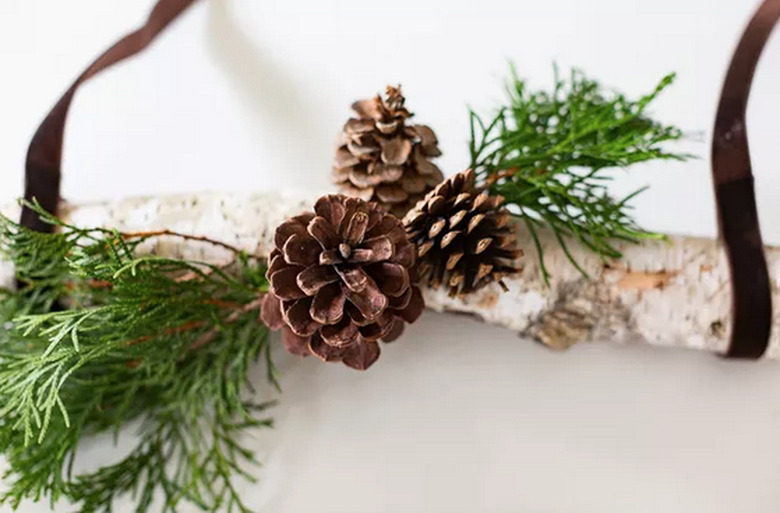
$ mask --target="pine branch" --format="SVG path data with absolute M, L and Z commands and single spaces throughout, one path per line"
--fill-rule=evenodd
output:
M 239 253 L 234 264 L 226 268 L 201 263 L 139 255 L 137 246 L 152 237 L 174 235 L 209 244 L 219 242 L 168 232 L 124 234 L 109 230 L 76 228 L 46 216 L 47 221 L 60 224 L 57 234 L 42 234 L 29 231 L 4 218 L 0 219 L 0 250 L 15 263 L 21 289 L 0 294 L 0 449 L 11 466 L 5 477 L 9 487 L 1 500 L 17 508 L 24 499 L 56 501 L 63 498 L 78 504 L 81 512 L 110 512 L 116 497 L 133 492 L 138 512 L 150 511 L 158 494 L 163 498 L 158 510 L 173 513 L 182 502 L 192 502 L 207 511 L 248 511 L 235 489 L 235 477 L 251 478 L 243 467 L 255 461 L 250 451 L 239 442 L 242 431 L 272 425 L 263 415 L 272 402 L 254 404 L 244 400 L 250 366 L 261 357 L 265 360 L 269 381 L 278 388 L 266 329 L 258 319 L 257 301 L 267 289 L 264 263 Z M 131 419 L 141 423 L 137 444 L 131 454 L 105 467 L 86 473 L 74 473 L 72 464 L 81 438 L 104 431 L 119 433 Z
M 618 93 L 608 93 L 599 83 L 572 69 L 568 80 L 560 79 L 556 68 L 553 92 L 530 91 L 524 80 L 518 78 L 513 68 L 508 90 L 510 103 L 487 121 L 470 110 L 471 141 L 469 146 L 472 167 L 492 193 L 502 195 L 513 214 L 523 221 L 534 239 L 538 241 L 537 228 L 543 224 L 551 228 L 572 264 L 585 273 L 568 251 L 567 240 L 573 237 L 603 258 L 619 258 L 621 254 L 614 241 L 638 242 L 644 239 L 663 237 L 640 228 L 631 215 L 629 203 L 642 189 L 616 200 L 608 194 L 607 185 L 612 178 L 610 170 L 652 160 L 687 160 L 691 155 L 670 152 L 665 149 L 667 143 L 679 140 L 684 136 L 679 129 L 656 122 L 645 115 L 647 108 L 673 81 L 674 75 L 665 76 L 651 93 L 633 101 Z M 549 278 L 540 244 L 536 245 L 545 282 Z

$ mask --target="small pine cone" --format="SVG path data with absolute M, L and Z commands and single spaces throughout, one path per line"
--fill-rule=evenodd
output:
M 500 208 L 504 198 L 497 196 L 489 196 L 486 192 L 475 187 L 475 173 L 469 169 L 441 183 L 408 213 L 404 222 L 410 240 L 417 246 L 418 268 L 421 283 L 437 289 L 443 284 L 448 287 L 450 296 L 465 296 L 495 281 L 506 291 L 502 278 L 518 271 L 514 262 L 522 253 L 516 246 L 514 230 L 509 226 L 510 214 L 505 208 Z
M 270 256 L 267 274 L 270 284 L 270 293 L 266 295 L 262 307 L 262 318 L 270 329 L 283 329 L 283 340 L 289 352 L 300 355 L 313 354 L 326 361 L 341 361 L 349 367 L 365 370 L 378 358 L 380 351 L 377 341 L 391 342 L 400 336 L 406 323 L 415 322 L 424 308 L 423 298 L 416 284 L 414 245 L 409 241 L 400 220 L 376 204 L 340 195 L 329 195 L 317 200 L 313 213 L 307 212 L 286 221 L 275 231 L 275 247 Z
M 372 99 L 355 102 L 352 107 L 359 117 L 352 118 L 345 124 L 338 141 L 333 168 L 333 180 L 344 194 L 380 203 L 391 213 L 401 218 L 434 187 L 444 179 L 441 170 L 429 160 L 440 155 L 436 134 L 426 125 L 406 125 L 406 120 L 413 115 L 404 106 L 405 100 L 399 88 L 388 86 L 385 100 L 378 95 Z

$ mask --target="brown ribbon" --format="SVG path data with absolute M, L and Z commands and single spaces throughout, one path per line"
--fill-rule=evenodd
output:
M 772 308 L 770 282 L 758 220 L 746 130 L 745 113 L 755 68 L 770 33 L 780 17 L 780 0 L 765 0 L 756 12 L 745 30 L 732 58 L 722 91 L 714 128 L 711 158 L 720 233 L 725 246 L 731 274 L 732 298 L 732 331 L 726 357 L 756 359 L 763 355 L 768 345 L 771 327 Z
M 756 64 L 771 31 L 780 16 L 780 0 L 765 0 L 749 23 L 733 56 L 723 88 L 715 124 L 712 151 L 712 168 L 720 232 L 725 245 L 732 279 L 733 325 L 727 357 L 742 358 L 760 358 L 768 345 L 772 314 L 770 285 L 758 220 L 745 124 L 745 110 Z M 159 0 L 143 26 L 121 39 L 93 62 L 63 95 L 38 128 L 29 146 L 26 164 L 25 199 L 35 199 L 50 213 L 57 215 L 60 195 L 62 145 L 66 117 L 74 94 L 81 84 L 102 70 L 143 50 L 180 14 L 195 0 Z M 34 211 L 24 207 L 21 224 L 39 231 L 51 231 L 52 227 L 42 221 Z
M 124 37 L 98 57 L 76 80 L 59 100 L 40 125 L 33 137 L 29 146 L 26 160 L 25 197 L 28 201 L 36 199 L 47 212 L 57 215 L 60 196 L 62 146 L 66 118 L 74 95 L 80 85 L 101 71 L 122 60 L 132 56 L 144 49 L 179 15 L 195 0 L 159 0 L 143 26 Z M 52 226 L 41 221 L 35 212 L 25 207 L 22 212 L 21 225 L 43 232 L 52 231 Z

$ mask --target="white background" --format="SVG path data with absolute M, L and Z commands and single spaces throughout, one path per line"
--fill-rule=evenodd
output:
M 373 95 L 389 83 L 403 83 L 409 107 L 440 136 L 444 174 L 457 173 L 466 163 L 467 103 L 483 111 L 499 103 L 509 59 L 538 87 L 550 85 L 553 60 L 563 69 L 573 65 L 632 96 L 648 92 L 665 72 L 678 71 L 678 82 L 653 106 L 654 115 L 693 134 L 682 148 L 703 158 L 684 164 L 645 165 L 617 175 L 616 194 L 647 183 L 653 187 L 635 202 L 637 218 L 650 229 L 711 236 L 715 233 L 708 154 L 717 97 L 730 54 L 755 2 L 746 0 L 549 0 L 415 1 L 203 0 L 147 53 L 98 77 L 76 95 L 66 137 L 64 196 L 73 201 L 204 190 L 327 189 L 332 143 L 353 99 Z M 690 513 L 775 512 L 780 506 L 780 365 L 771 362 L 733 363 L 705 354 L 599 344 L 576 347 L 565 354 L 556 354 L 512 334 L 465 319 L 428 313 L 365 374 L 311 360 L 298 361 L 279 354 L 285 390 L 274 433 L 258 433 L 253 443 L 265 460 L 259 484 L 243 487 L 249 504 L 268 512 L 388 512 Z M 43 115 L 88 60 L 144 18 L 151 1 L 27 0 L 0 3 L 0 202 L 20 196 L 25 145 Z M 754 82 L 748 125 L 766 241 L 780 244 L 780 127 L 780 36 L 775 34 L 767 48 Z M 110 461 L 109 441 L 91 441 L 80 458 L 83 466 Z M 48 511 L 27 504 L 22 511 Z

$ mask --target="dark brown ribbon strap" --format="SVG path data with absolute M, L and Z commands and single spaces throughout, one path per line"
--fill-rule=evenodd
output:
M 715 123 L 712 148 L 712 168 L 720 233 L 725 246 L 730 268 L 732 285 L 732 328 L 730 344 L 725 357 L 759 359 L 766 350 L 770 335 L 772 311 L 770 282 L 758 220 L 746 130 L 745 115 L 751 85 L 757 63 L 766 42 L 780 15 L 780 0 L 765 0 L 756 12 L 745 30 L 731 61 L 722 92 Z
M 61 171 L 61 161 L 64 129 L 68 111 L 74 95 L 79 86 L 93 76 L 117 62 L 132 56 L 144 49 L 179 15 L 195 0 L 159 0 L 153 9 L 144 25 L 121 39 L 96 59 L 76 80 L 59 100 L 43 121 L 34 135 L 27 152 L 25 183 L 25 199 L 29 200 L 36 199 L 44 209 L 57 216 L 60 193 Z M 27 227 L 44 232 L 52 230 L 52 226 L 42 222 L 37 214 L 28 208 L 23 208 L 21 224 Z

